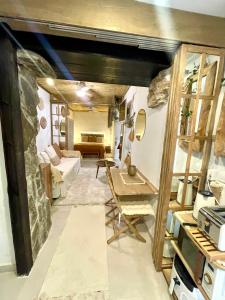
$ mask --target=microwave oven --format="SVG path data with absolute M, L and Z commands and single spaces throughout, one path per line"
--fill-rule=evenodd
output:
M 200 283 L 203 275 L 203 271 L 205 262 L 205 257 L 199 250 L 188 236 L 184 228 L 181 226 L 179 231 L 178 240 L 178 246 L 183 256 L 193 273 L 195 277 L 195 280 Z

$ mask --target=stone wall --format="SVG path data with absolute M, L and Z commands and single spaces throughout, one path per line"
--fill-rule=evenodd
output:
M 22 122 L 24 138 L 24 144 L 25 166 L 26 174 L 29 209 L 29 213 L 31 236 L 33 259 L 35 260 L 39 251 L 46 240 L 51 226 L 50 203 L 45 193 L 41 179 L 37 154 L 36 141 L 36 136 L 38 132 L 38 124 L 37 111 L 36 107 L 39 101 L 37 90 L 38 89 L 36 79 L 37 74 L 31 66 L 33 64 L 29 62 L 32 53 L 29 53 L 29 57 L 27 60 L 27 53 L 19 50 L 18 55 L 18 70 L 22 117 Z M 36 54 L 33 55 L 37 58 Z

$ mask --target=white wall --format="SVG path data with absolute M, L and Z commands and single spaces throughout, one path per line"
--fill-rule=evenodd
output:
M 135 113 L 135 120 L 140 109 L 144 109 L 146 113 L 146 126 L 144 135 L 140 142 L 135 139 L 131 144 L 128 139 L 130 129 L 126 128 L 126 131 L 124 135 L 123 158 L 124 159 L 130 147 L 131 151 L 131 162 L 136 165 L 139 170 L 144 174 L 153 185 L 159 189 L 160 181 L 161 165 L 163 148 L 165 129 L 167 113 L 167 105 L 163 105 L 155 108 L 154 109 L 148 108 L 147 104 L 148 88 L 142 87 L 130 87 L 125 97 L 127 101 L 130 101 L 134 95 L 133 110 Z M 154 216 L 149 216 L 145 218 L 145 222 L 148 228 L 151 238 L 154 234 L 154 228 L 155 220 Z M 156 214 L 158 202 L 158 195 L 150 201 L 154 211 L 155 215 Z
M 113 136 L 112 127 L 108 129 L 108 112 L 74 112 L 74 142 L 77 143 L 81 142 L 81 133 L 103 133 L 104 135 L 104 144 L 113 146 Z
M 0 125 L 0 271 L 1 269 L 5 270 L 9 268 L 8 267 L 15 265 L 14 246 L 13 247 L 12 233 L 10 217 L 9 206 L 9 202 L 7 188 L 7 180 L 5 168 L 5 162 L 4 157 L 2 137 L 1 124 Z
M 161 163 L 162 157 L 165 127 L 167 111 L 167 105 L 163 105 L 155 108 L 148 108 L 147 104 L 148 88 L 142 87 L 131 87 L 128 91 L 125 97 L 128 101 L 132 98 L 135 93 L 133 107 L 135 114 L 135 120 L 139 110 L 144 109 L 146 113 L 146 127 L 144 135 L 141 141 L 134 140 L 131 144 L 131 154 L 132 164 L 135 164 L 140 170 L 149 180 L 152 184 L 159 188 L 160 181 Z M 129 143 L 127 140 L 125 143 Z
M 37 106 L 37 110 L 38 120 L 40 120 L 42 116 L 46 118 L 47 120 L 47 127 L 44 129 L 40 128 L 39 132 L 36 138 L 37 153 L 38 152 L 40 152 L 44 150 L 47 146 L 51 144 L 51 125 L 50 106 L 50 94 L 40 87 L 38 89 L 38 94 L 40 98 L 42 98 L 44 106 L 43 110 L 40 110 Z

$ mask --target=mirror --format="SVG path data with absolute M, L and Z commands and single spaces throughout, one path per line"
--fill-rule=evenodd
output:
M 136 120 L 135 127 L 135 135 L 137 140 L 139 141 L 143 138 L 145 130 L 146 124 L 146 114 L 144 109 L 140 109 L 142 110 L 139 110 Z

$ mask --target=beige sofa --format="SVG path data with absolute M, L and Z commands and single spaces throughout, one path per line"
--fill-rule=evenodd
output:
M 55 182 L 53 179 L 52 190 L 53 198 L 64 197 L 65 197 L 68 190 L 72 182 L 78 173 L 80 168 L 80 158 L 72 158 L 62 157 L 59 165 L 55 166 L 55 168 L 62 172 L 62 182 Z
M 40 164 L 41 163 L 50 163 L 52 172 L 52 194 L 53 198 L 65 197 L 69 188 L 75 177 L 78 173 L 80 169 L 81 157 L 79 152 L 71 151 L 67 151 L 63 150 L 63 151 L 58 150 L 58 155 L 52 146 L 48 146 L 46 149 L 38 154 Z

